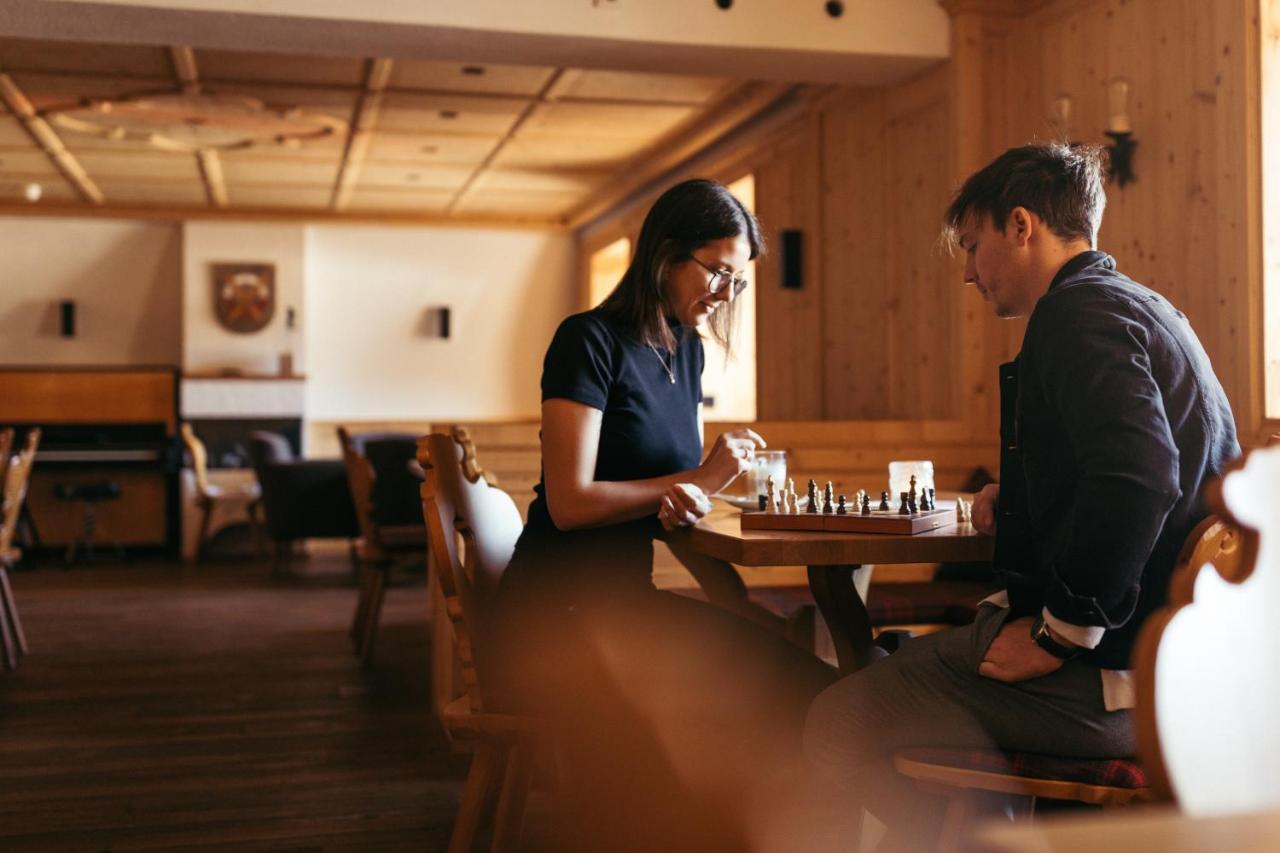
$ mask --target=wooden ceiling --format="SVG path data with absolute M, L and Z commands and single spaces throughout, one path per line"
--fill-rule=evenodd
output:
M 268 213 L 286 216 L 568 223 L 689 140 L 726 132 L 778 100 L 788 87 L 713 78 L 599 70 L 348 57 L 312 57 L 191 48 L 0 39 L 0 207 L 73 213 L 120 211 L 239 216 Z M 324 139 L 223 150 L 172 151 L 133 137 L 111 139 L 66 127 L 57 116 L 95 100 L 183 92 L 196 98 L 238 96 L 259 100 L 277 116 L 292 110 L 339 120 L 338 130 Z M 34 182 L 44 189 L 39 203 L 23 202 L 24 188 Z

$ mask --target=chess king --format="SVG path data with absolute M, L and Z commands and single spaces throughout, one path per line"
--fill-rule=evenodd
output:
M 965 255 L 964 277 L 1001 318 L 1028 317 L 1020 354 L 999 369 L 1001 400 L 1001 482 L 978 493 L 971 508 L 974 526 L 996 536 L 994 569 L 1005 589 L 982 604 L 974 624 L 908 640 L 898 652 L 833 685 L 816 699 L 806 722 L 805 757 L 845 810 L 857 800 L 888 824 L 898 849 L 932 849 L 943 818 L 936 802 L 922 800 L 913 783 L 892 771 L 892 751 L 912 744 L 993 747 L 1070 757 L 1115 758 L 1134 755 L 1130 654 L 1142 621 L 1163 603 L 1179 548 L 1206 511 L 1201 492 L 1240 451 L 1229 402 L 1190 323 L 1165 297 L 1119 272 L 1116 259 L 1096 248 L 1105 201 L 1099 151 L 1086 147 L 1039 143 L 1009 150 L 966 180 L 945 214 L 945 234 Z

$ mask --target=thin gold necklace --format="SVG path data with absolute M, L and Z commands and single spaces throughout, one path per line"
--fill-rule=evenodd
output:
M 656 348 L 650 342 L 648 346 L 658 359 L 663 368 L 668 375 L 670 384 L 676 384 L 676 378 L 674 372 L 674 364 L 675 352 L 670 352 L 670 365 L 662 357 Z

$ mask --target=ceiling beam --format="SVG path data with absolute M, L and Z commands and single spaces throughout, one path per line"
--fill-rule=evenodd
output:
M 225 180 L 218 152 L 214 149 L 200 149 L 195 152 L 196 162 L 204 188 L 208 203 L 215 208 L 227 208 L 229 203 Z M 174 70 L 184 94 L 195 96 L 203 91 L 193 47 L 182 45 L 170 46 L 170 55 Z
M 95 205 L 102 205 L 105 201 L 104 195 L 79 162 L 66 148 L 61 139 L 53 129 L 38 113 L 30 101 L 7 73 L 0 73 L 0 99 L 18 119 L 26 131 L 59 171 L 72 185 L 86 202 Z
M 619 171 L 620 179 L 609 183 L 603 192 L 595 194 L 583 205 L 569 213 L 567 220 L 570 227 L 576 229 L 591 222 L 659 178 L 774 106 L 796 96 L 805 87 L 753 82 L 742 84 L 727 95 L 715 106 L 661 138 Z
M 540 104 L 547 103 L 550 93 L 566 70 L 561 67 L 549 76 L 539 91 L 525 106 L 517 118 L 462 185 L 446 208 L 447 213 L 453 213 L 457 207 L 472 191 L 478 179 L 511 140 Z
M 392 59 L 376 58 L 368 61 L 364 88 L 355 107 L 346 145 L 340 162 L 330 205 L 334 211 L 344 211 L 348 206 L 369 147 L 393 66 Z
M 82 205 L 56 202 L 36 205 L 25 203 L 0 201 L 0 215 L 124 219 L 175 222 L 190 220 L 209 221 L 319 223 L 355 223 L 407 227 L 495 228 L 563 232 L 567 230 L 560 217 L 475 215 L 460 216 L 437 213 L 412 213 L 364 211 L 334 212 L 326 209 L 273 207 L 238 207 L 229 210 L 198 206 L 173 205 L 163 206 L 113 204 L 88 208 Z

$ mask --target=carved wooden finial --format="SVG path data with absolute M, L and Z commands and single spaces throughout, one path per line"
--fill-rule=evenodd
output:
M 452 437 L 463 449 L 463 455 L 462 466 L 464 475 L 470 482 L 475 483 L 482 479 L 491 486 L 497 486 L 497 478 L 491 473 L 486 471 L 478 464 L 474 442 L 467 427 L 463 426 L 455 426 L 451 431 Z

